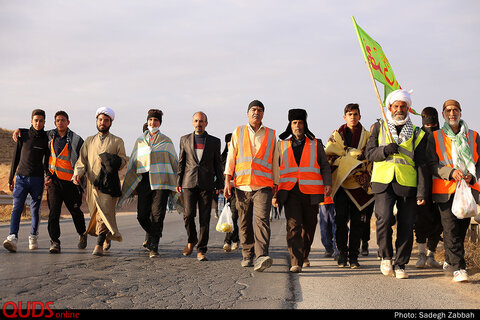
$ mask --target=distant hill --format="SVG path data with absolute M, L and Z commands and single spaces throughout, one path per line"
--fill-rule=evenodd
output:
M 1 128 L 0 129 L 0 164 L 6 164 L 10 165 L 12 160 L 13 155 L 14 153 L 15 143 L 12 139 L 12 136 L 13 130 L 9 130 Z

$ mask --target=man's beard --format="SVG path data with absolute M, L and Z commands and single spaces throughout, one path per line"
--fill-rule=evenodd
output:
M 97 124 L 97 130 L 102 133 L 108 133 L 110 128 L 110 126 L 106 127 L 107 126 L 102 126 L 103 128 L 102 130 Z

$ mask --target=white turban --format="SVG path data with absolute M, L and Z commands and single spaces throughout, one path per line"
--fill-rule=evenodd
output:
M 113 121 L 115 117 L 115 113 L 111 108 L 105 107 L 101 107 L 97 109 L 96 113 L 96 117 L 98 117 L 99 114 L 104 114 L 110 117 L 112 121 Z
M 390 93 L 387 97 L 385 101 L 386 106 L 387 108 L 391 106 L 395 101 L 403 101 L 407 103 L 407 107 L 410 108 L 412 104 L 411 97 L 410 98 L 411 90 L 410 92 L 402 89 L 398 89 Z

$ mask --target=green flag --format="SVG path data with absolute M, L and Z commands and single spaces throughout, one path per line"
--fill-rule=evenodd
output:
M 393 91 L 401 88 L 401 87 L 396 79 L 392 68 L 380 45 L 374 40 L 359 26 L 357 24 L 353 16 L 352 19 L 358 38 L 365 60 L 372 72 L 374 79 L 378 81 L 384 85 L 384 101 L 388 94 Z M 419 115 L 416 111 L 410 108 L 410 112 Z

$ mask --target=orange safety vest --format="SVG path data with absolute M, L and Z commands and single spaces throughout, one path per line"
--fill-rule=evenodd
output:
M 311 140 L 307 137 L 304 139 L 306 139 L 301 158 L 300 165 L 297 165 L 291 145 L 291 140 L 285 141 L 281 141 L 280 147 L 281 151 L 280 180 L 278 190 L 291 190 L 298 182 L 300 191 L 305 194 L 324 194 L 324 189 L 323 178 L 321 174 L 320 166 L 317 161 L 317 139 Z
M 59 179 L 64 180 L 70 181 L 73 176 L 74 170 L 70 161 L 69 153 L 68 148 L 68 142 L 64 148 L 59 155 L 55 155 L 54 144 L 54 138 L 51 139 L 50 144 L 51 154 L 49 158 L 49 169 L 51 173 L 56 175 Z
M 253 185 L 258 186 L 273 187 L 273 147 L 275 140 L 275 130 L 267 128 L 260 147 L 254 156 L 253 154 L 247 126 L 239 126 L 236 130 L 236 141 L 238 148 L 238 152 L 235 161 L 234 183 L 235 187 L 242 186 Z
M 447 166 L 454 168 L 452 154 L 452 143 L 451 139 L 447 137 L 443 130 L 437 130 L 433 132 L 435 141 L 436 151 L 437 157 L 438 155 L 440 165 Z M 454 194 L 456 189 L 457 184 L 455 180 L 445 180 L 435 176 L 432 176 L 432 194 Z M 476 138 L 478 133 L 472 130 L 469 130 L 467 138 L 471 152 L 472 151 L 474 163 L 478 161 L 479 157 L 477 150 Z M 474 185 L 468 185 L 472 188 L 480 192 L 480 187 L 477 180 Z

